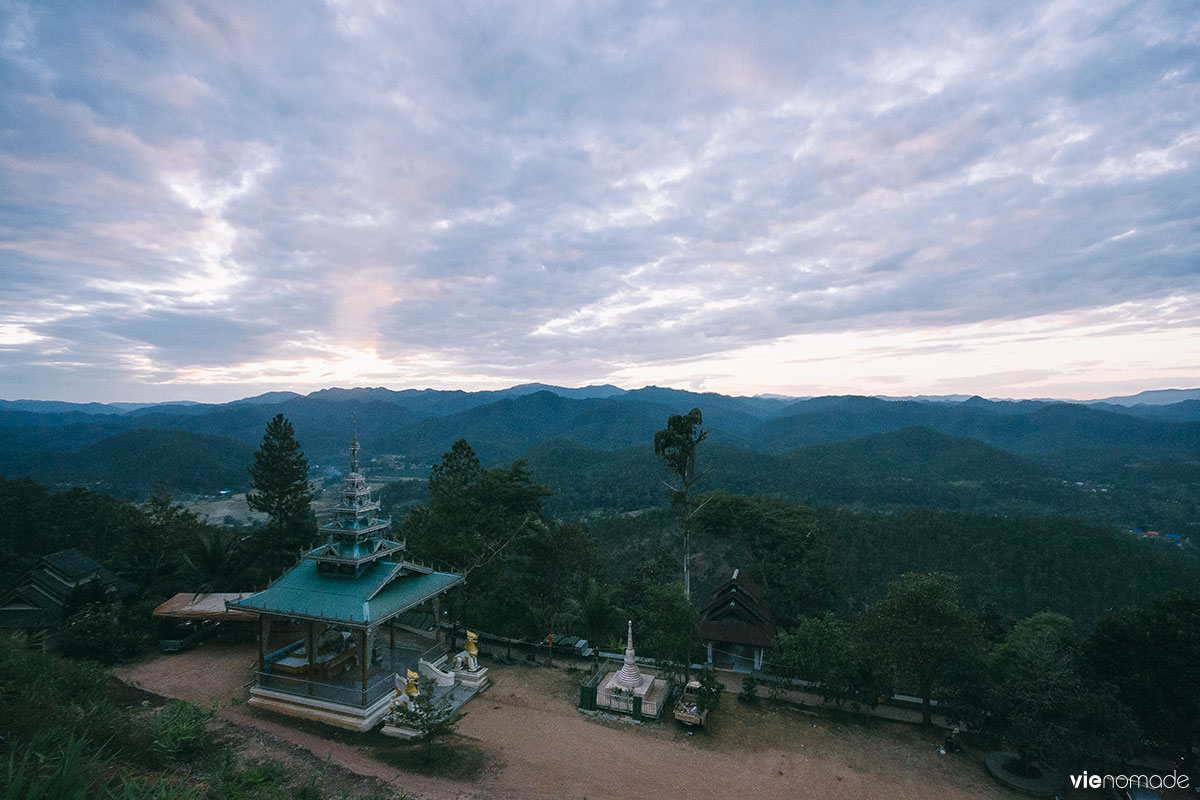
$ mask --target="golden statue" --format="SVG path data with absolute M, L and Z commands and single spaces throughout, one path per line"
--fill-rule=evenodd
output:
M 419 694 L 418 680 L 420 675 L 409 668 L 406 672 L 406 682 L 403 688 L 397 685 L 389 720 L 394 724 L 401 724 L 404 718 L 404 712 L 417 712 L 415 699 Z
M 477 644 L 478 636 L 475 632 L 467 631 L 467 641 L 465 649 L 465 652 L 469 655 L 476 658 L 478 657 L 478 651 Z

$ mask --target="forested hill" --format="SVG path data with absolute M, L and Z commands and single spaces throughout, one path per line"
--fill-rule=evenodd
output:
M 1062 450 L 1096 448 L 1161 455 L 1195 454 L 1200 451 L 1200 422 L 1154 420 L 1115 411 L 1068 403 L 994 402 L 975 399 L 960 403 L 897 402 L 861 397 L 799 402 L 783 413 L 763 423 L 754 433 L 764 449 L 784 451 L 815 442 L 844 441 L 909 426 L 922 426 L 953 436 L 974 439 L 1014 453 L 1037 456 Z M 1192 412 L 1184 408 L 1184 418 Z
M 1063 455 L 1063 463 L 1047 464 L 1026 459 L 976 441 L 947 436 L 924 428 L 908 428 L 847 442 L 812 445 L 786 453 L 764 453 L 730 445 L 701 444 L 700 468 L 705 470 L 702 489 L 777 496 L 797 501 L 887 511 L 918 507 L 997 514 L 1069 514 L 1098 520 L 1124 528 L 1160 528 L 1187 534 L 1200 516 L 1200 459 L 1162 459 L 1130 464 L 1121 457 Z M 530 465 L 537 480 L 550 484 L 555 494 L 546 502 L 549 512 L 568 517 L 588 516 L 599 511 L 630 511 L 665 504 L 664 475 L 648 444 L 609 452 L 566 441 L 556 441 L 529 453 Z
M 145 498 L 160 484 L 176 491 L 180 489 L 206 494 L 214 494 L 223 489 L 243 492 L 249 485 L 248 464 L 252 463 L 254 448 L 244 443 L 226 438 L 173 430 L 143 429 L 116 434 L 74 452 L 57 452 L 29 454 L 18 461 L 14 473 L 34 476 L 49 484 L 82 486 L 118 496 Z
M 726 396 L 649 387 L 629 392 L 608 385 L 567 390 L 535 384 L 496 392 L 332 388 L 303 397 L 282 391 L 223 405 L 176 404 L 139 407 L 0 401 L 0 476 L 36 478 L 54 485 L 83 484 L 134 496 L 147 492 L 152 464 L 181 494 L 242 486 L 249 457 L 271 416 L 282 411 L 292 422 L 317 478 L 344 467 L 353 417 L 372 472 L 422 477 L 458 437 L 467 439 L 486 464 L 505 464 L 524 456 L 555 493 L 550 510 L 566 515 L 650 507 L 663 503 L 661 473 L 649 446 L 669 415 L 700 407 L 710 434 L 699 454 L 705 487 L 878 509 L 921 506 L 1002 513 L 1047 511 L 1084 514 L 1120 524 L 1178 528 L 1200 519 L 1200 402 L 1188 395 L 1178 403 L 1081 405 L 1046 401 L 896 400 L 850 396 L 801 399 Z M 169 438 L 157 457 L 141 458 Z

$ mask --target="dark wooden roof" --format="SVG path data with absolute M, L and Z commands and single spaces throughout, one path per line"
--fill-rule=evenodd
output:
M 701 638 L 708 641 L 721 642 L 763 647 L 772 647 L 776 629 L 770 607 L 761 588 L 736 568 L 728 579 L 717 586 L 700 609 L 701 620 L 699 628 Z
M 91 573 L 98 573 L 101 578 L 111 583 L 114 579 L 111 574 L 103 565 L 87 556 L 76 548 L 72 548 L 43 556 L 42 562 L 63 574 L 68 580 L 77 580 L 86 576 Z
M 135 593 L 137 587 L 119 578 L 106 568 L 77 549 L 73 548 L 44 556 L 23 577 L 15 588 L 0 596 L 0 628 L 29 628 L 50 627 L 61 621 L 64 609 L 73 594 L 79 587 L 89 584 L 98 585 L 103 592 L 123 599 Z

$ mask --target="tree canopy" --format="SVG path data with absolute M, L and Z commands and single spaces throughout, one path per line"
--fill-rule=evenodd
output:
M 982 703 L 972 725 L 996 742 L 1017 751 L 1017 761 L 1009 767 L 1023 774 L 1035 774 L 1042 765 L 1117 769 L 1132 755 L 1131 744 L 1137 740 L 1137 728 L 1128 710 L 1114 699 L 1103 686 L 1089 680 L 1080 667 L 1079 651 L 1072 621 L 1059 613 L 1041 612 L 1015 623 L 989 657 L 977 683 Z
M 702 413 L 699 408 L 694 408 L 685 415 L 669 414 L 667 427 L 657 432 L 654 437 L 654 446 L 655 454 L 663 464 L 668 469 L 679 479 L 680 483 L 674 489 L 674 497 L 678 500 L 686 501 L 686 494 L 695 479 L 695 471 L 697 446 L 708 436 L 708 430 L 701 427 L 702 423 Z
M 1175 589 L 1144 604 L 1113 612 L 1100 619 L 1085 646 L 1086 660 L 1094 676 L 1113 687 L 1119 699 L 1132 710 L 1147 737 L 1169 747 L 1182 756 L 1200 744 L 1200 624 L 1200 593 Z
M 252 479 L 252 491 L 246 496 L 250 508 L 267 514 L 269 518 L 267 529 L 272 547 L 281 561 L 294 561 L 295 551 L 311 543 L 315 533 L 311 509 L 313 493 L 308 481 L 308 464 L 297 440 L 291 423 L 280 412 L 267 424 L 261 445 L 254 455 L 254 463 L 249 469 Z
M 468 443 L 460 438 L 430 472 L 429 505 L 415 507 L 404 519 L 403 530 L 413 556 L 468 574 L 468 587 L 447 597 L 452 613 L 491 633 L 542 637 L 570 617 L 570 599 L 577 594 L 586 576 L 597 574 L 601 562 L 590 539 L 579 525 L 548 520 L 541 514 L 542 502 L 549 493 L 548 487 L 534 483 L 524 460 L 519 460 L 506 467 L 484 468 Z
M 891 583 L 884 599 L 872 605 L 862 616 L 859 623 L 861 636 L 867 650 L 879 661 L 892 667 L 896 678 L 902 686 L 910 682 L 922 700 L 923 723 L 931 724 L 931 698 L 934 692 L 946 686 L 945 678 L 952 673 L 954 665 L 979 657 L 982 645 L 977 620 L 960 606 L 957 577 L 944 573 L 908 573 Z

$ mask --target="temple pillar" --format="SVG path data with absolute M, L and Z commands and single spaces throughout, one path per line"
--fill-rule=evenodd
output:
M 379 645 L 379 640 L 381 632 L 378 625 L 372 625 L 366 629 L 367 643 L 367 652 L 372 664 L 376 662 L 377 658 L 382 661 L 382 655 L 377 653 Z
M 706 661 L 707 665 L 711 668 L 713 661 L 713 646 L 712 642 L 706 642 Z
M 764 651 L 765 650 L 761 647 L 755 649 L 754 664 L 754 668 L 757 672 L 762 670 Z
M 359 654 L 361 665 L 361 683 L 362 697 L 361 695 L 362 706 L 365 708 L 367 704 L 367 681 L 369 662 L 368 635 L 367 629 L 360 629 L 359 650 Z
M 316 645 L 315 624 L 312 620 L 306 622 L 305 635 L 305 646 L 308 664 L 305 676 L 306 677 L 307 691 L 309 695 L 313 695 L 313 688 L 312 683 L 315 672 Z
M 440 594 L 433 597 L 433 602 L 435 633 L 435 644 L 442 644 L 441 613 Z
M 269 646 L 270 628 L 270 618 L 266 615 L 259 615 L 259 651 L 258 672 L 265 672 L 266 668 L 265 660 Z

